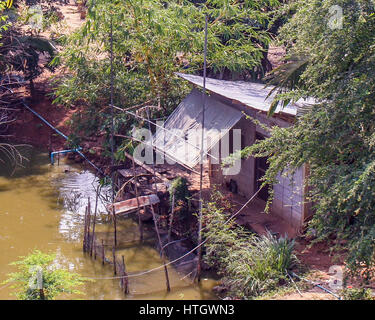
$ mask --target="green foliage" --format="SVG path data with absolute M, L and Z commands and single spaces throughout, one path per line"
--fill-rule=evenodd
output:
M 370 289 L 360 288 L 361 289 L 351 288 L 344 288 L 346 289 L 342 290 L 341 295 L 342 296 L 344 300 L 374 300 L 374 298 Z
M 152 106 L 150 118 L 160 118 L 168 115 L 187 93 L 189 87 L 175 76 L 175 72 L 187 71 L 191 73 L 201 73 L 203 64 L 204 30 L 204 17 L 207 12 L 209 18 L 208 53 L 208 67 L 210 72 L 222 74 L 226 71 L 239 73 L 251 71 L 255 67 L 262 69 L 260 64 L 271 38 L 268 30 L 271 19 L 268 12 L 279 4 L 277 0 L 216 1 L 208 1 L 204 3 L 193 1 L 176 1 L 162 2 L 158 0 L 115 1 L 105 0 L 87 1 L 87 18 L 85 24 L 67 40 L 64 52 L 53 60 L 55 65 L 63 64 L 68 72 L 63 79 L 57 79 L 55 94 L 55 103 L 70 105 L 75 104 L 83 107 L 82 115 L 85 120 L 79 129 L 73 124 L 79 135 L 89 127 L 89 121 L 93 116 L 100 132 L 108 134 L 106 128 L 110 127 L 110 114 L 109 109 L 111 80 L 110 73 L 111 25 L 113 34 L 114 105 L 124 108 L 141 105 L 146 102 Z M 137 121 L 127 115 L 116 112 L 115 131 L 124 135 L 129 135 L 132 125 Z M 115 139 L 117 145 L 121 144 L 120 139 Z M 128 140 L 123 145 L 128 145 Z
M 6 3 L 4 2 L 0 2 L 0 40 L 2 37 L 2 32 L 7 30 L 10 25 L 10 24 L 8 20 L 9 17 L 8 16 L 6 13 L 5 8 L 6 10 Z
M 4 10 L 0 6 L 0 37 L 1 41 L 0 50 L 0 72 L 3 74 L 9 74 L 14 71 L 21 72 L 26 80 L 32 80 L 40 74 L 45 67 L 52 69 L 49 64 L 55 55 L 55 49 L 49 40 L 40 36 L 28 35 L 23 28 L 24 26 L 24 21 L 15 13 L 12 14 L 12 19 L 9 19 Z M 46 59 L 42 60 L 40 55 L 45 55 Z
M 286 272 L 297 266 L 298 261 L 294 253 L 294 242 L 282 237 L 278 239 L 269 234 L 266 236 L 257 236 L 248 232 L 238 225 L 233 221 L 229 221 L 224 212 L 223 206 L 220 205 L 221 198 L 216 195 L 213 200 L 205 205 L 205 223 L 204 234 L 207 239 L 205 261 L 211 266 L 215 268 L 223 278 L 223 283 L 228 289 L 230 295 L 242 298 L 254 298 L 258 296 L 263 295 L 277 288 L 288 281 Z
M 308 182 L 310 192 L 309 199 L 314 205 L 315 214 L 309 226 L 317 236 L 316 240 L 344 239 L 348 250 L 347 263 L 351 276 L 360 276 L 366 281 L 372 280 L 375 263 L 375 151 L 375 123 L 374 119 L 375 87 L 375 10 L 373 1 L 362 1 L 343 0 L 337 1 L 299 0 L 295 2 L 296 15 L 281 29 L 281 40 L 291 45 L 289 49 L 289 57 L 304 57 L 304 68 L 291 68 L 298 74 L 295 82 L 282 81 L 286 88 L 279 96 L 278 100 L 297 99 L 310 96 L 315 97 L 318 103 L 305 108 L 292 128 L 273 128 L 271 137 L 244 150 L 243 154 L 259 157 L 268 156 L 270 166 L 264 177 L 264 183 L 277 183 L 277 176 L 279 172 L 292 173 L 305 163 L 309 165 L 310 174 Z M 329 27 L 330 9 L 334 4 L 343 7 L 343 28 L 333 29 Z
M 190 203 L 190 199 L 191 195 L 189 190 L 188 187 L 188 182 L 185 178 L 181 177 L 177 177 L 179 178 L 174 179 L 171 184 L 169 189 L 170 199 L 170 203 L 172 206 L 173 200 L 173 196 L 175 199 L 175 207 L 180 207 L 178 216 L 182 219 L 186 218 L 188 213 L 189 213 Z
M 83 294 L 75 288 L 82 285 L 88 280 L 75 273 L 65 270 L 54 264 L 55 256 L 54 254 L 45 254 L 38 250 L 34 250 L 30 255 L 21 258 L 23 259 L 11 264 L 17 267 L 19 271 L 14 273 L 9 274 L 9 279 L 3 283 L 14 283 L 11 287 L 16 290 L 15 294 L 18 299 L 23 300 L 53 300 L 62 294 Z
M 20 28 L 17 18 L 13 9 L 6 9 L 6 2 L 0 1 L 0 83 L 2 87 L 0 89 L 0 99 L 1 103 L 0 114 L 0 161 L 1 165 L 5 165 L 10 164 L 10 168 L 14 170 L 26 160 L 19 151 L 17 146 L 7 143 L 2 140 L 2 135 L 6 133 L 10 124 L 14 123 L 15 117 L 11 102 L 15 97 L 8 89 L 16 84 L 20 79 L 20 74 L 14 75 L 13 71 L 20 71 L 26 79 L 31 80 L 40 73 L 42 68 L 39 64 L 39 54 L 46 53 L 52 56 L 53 50 L 50 44 L 44 39 L 26 36 Z
M 181 177 L 177 177 L 171 182 L 169 190 L 170 196 L 170 202 L 172 203 L 173 196 L 175 197 L 175 201 L 180 201 L 187 202 L 191 196 L 188 187 L 188 182 L 186 178 Z

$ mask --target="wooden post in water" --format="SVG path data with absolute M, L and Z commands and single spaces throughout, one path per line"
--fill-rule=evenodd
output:
M 112 202 L 112 214 L 114 229 L 114 245 L 117 246 L 117 220 L 115 211 L 114 200 Z M 114 192 L 114 188 L 112 188 L 112 192 Z
M 169 293 L 170 289 L 170 285 L 168 271 L 166 264 L 165 266 L 166 261 L 164 251 L 163 245 L 160 237 L 159 230 L 157 223 L 154 208 L 152 204 L 151 207 L 154 222 L 155 228 L 157 234 L 159 245 L 161 249 L 161 253 L 162 259 L 164 265 L 164 269 L 165 273 L 167 290 Z
M 94 244 L 95 232 L 96 219 L 97 213 L 98 200 L 99 194 L 99 187 L 96 191 L 95 211 L 94 214 L 93 222 L 92 239 L 91 244 L 90 257 L 91 255 L 92 257 Z M 95 257 L 96 259 L 96 256 Z
M 84 226 L 83 243 L 83 252 L 86 252 L 87 235 L 87 215 L 88 209 L 86 205 L 85 211 L 84 222 Z
M 137 210 L 139 226 L 140 238 L 140 242 L 143 242 L 143 224 L 140 213 L 140 207 L 138 189 L 137 183 L 138 181 L 136 172 L 135 165 L 134 157 L 132 157 L 132 164 L 134 179 L 135 190 L 137 202 Z
M 126 295 L 129 294 L 128 279 L 128 275 L 126 271 L 126 268 L 124 256 L 122 254 L 122 258 L 123 274 L 124 278 L 123 279 L 124 292 Z
M 87 235 L 86 248 L 86 252 L 90 252 L 91 242 L 90 238 L 90 234 L 91 216 L 91 210 L 90 197 L 88 197 L 87 215 Z
M 93 237 L 94 241 L 93 239 L 94 253 L 94 260 L 96 260 L 97 256 L 97 246 L 95 233 L 93 233 Z
M 173 223 L 174 218 L 175 202 L 175 195 L 174 193 L 172 199 L 172 203 L 171 214 L 169 223 L 168 238 L 168 243 L 172 242 L 171 241 L 171 235 Z
M 116 266 L 116 259 L 115 248 L 113 245 L 112 250 L 113 259 L 114 271 L 114 275 L 118 274 L 117 273 Z
M 105 261 L 105 253 L 104 242 L 102 238 L 101 242 L 102 246 L 101 248 L 102 250 L 101 249 L 102 257 L 102 265 L 104 265 Z

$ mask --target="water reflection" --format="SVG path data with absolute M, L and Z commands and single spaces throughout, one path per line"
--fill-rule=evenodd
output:
M 86 284 L 82 289 L 86 296 L 76 298 L 93 299 L 212 299 L 211 287 L 216 283 L 208 279 L 203 281 L 199 286 L 186 279 L 182 279 L 184 275 L 178 274 L 173 268 L 169 268 L 172 290 L 168 295 L 165 291 L 165 277 L 162 269 L 143 276 L 129 279 L 130 295 L 125 297 L 121 291 L 118 279 L 109 280 L 114 275 L 111 265 L 102 266 L 101 262 L 93 260 L 82 253 L 82 233 L 85 208 L 90 197 L 91 208 L 95 208 L 95 189 L 98 184 L 98 180 L 93 173 L 62 161 L 59 166 L 50 166 L 47 153 L 35 152 L 28 155 L 30 161 L 27 167 L 16 171 L 14 175 L 10 176 L 0 168 L 0 253 L 0 283 L 7 278 L 7 273 L 15 271 L 14 267 L 9 266 L 10 262 L 17 261 L 18 257 L 26 255 L 34 249 L 57 253 L 56 264 L 69 270 L 97 280 Z M 118 249 L 118 256 L 124 255 L 129 272 L 139 272 L 160 266 L 162 262 L 158 253 L 153 247 L 155 241 L 151 232 L 145 232 L 145 244 L 139 244 L 138 225 L 131 220 L 118 220 L 119 236 L 125 243 Z M 113 234 L 111 225 L 103 221 L 102 216 L 98 215 L 97 231 L 108 243 L 112 243 Z M 0 299 L 13 299 L 10 288 L 0 289 Z M 106 213 L 103 198 L 98 203 L 98 213 Z M 103 193 L 111 192 L 107 187 Z

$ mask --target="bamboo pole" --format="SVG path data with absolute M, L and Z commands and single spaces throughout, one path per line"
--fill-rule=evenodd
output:
M 153 172 L 152 172 L 154 180 L 155 193 L 157 194 L 157 189 L 156 174 L 155 167 L 153 145 L 153 140 L 151 137 L 150 142 L 151 140 L 152 156 L 153 157 L 152 166 Z M 148 121 L 148 126 L 150 134 L 152 134 L 152 130 L 150 122 L 150 115 L 149 108 L 146 109 L 146 110 Z
M 113 259 L 114 271 L 114 275 L 118 274 L 117 273 L 116 266 L 116 259 L 115 248 L 113 245 L 112 250 Z
M 86 252 L 86 248 L 87 236 L 87 213 L 88 209 L 86 205 L 85 211 L 84 222 L 84 226 L 83 243 L 83 252 Z
M 97 256 L 97 246 L 95 232 L 93 235 L 94 241 L 93 239 L 94 251 L 94 260 L 96 260 Z
M 113 18 L 111 12 L 110 25 L 110 93 L 111 115 L 111 160 L 112 168 L 114 165 L 114 110 L 113 104 L 114 92 L 114 84 L 113 61 L 114 60 L 113 53 Z M 114 229 L 114 246 L 117 247 L 117 222 L 114 205 L 115 198 L 114 177 L 114 172 L 111 172 L 112 197 L 112 214 Z
M 199 217 L 198 236 L 198 258 L 196 278 L 200 283 L 201 274 L 202 252 L 201 244 L 202 242 L 202 232 L 203 198 L 202 194 L 203 184 L 203 175 L 204 141 L 204 136 L 205 114 L 206 92 L 206 80 L 207 58 L 207 36 L 208 32 L 207 28 L 208 22 L 208 17 L 206 14 L 205 19 L 205 31 L 204 54 L 204 64 L 203 85 L 202 98 L 203 102 L 202 122 L 201 143 L 200 176 L 200 189 L 199 193 L 200 203 Z
M 152 204 L 151 207 L 154 222 L 155 228 L 157 234 L 159 245 L 161 249 L 161 253 L 162 259 L 164 266 L 165 275 L 166 279 L 166 284 L 167 290 L 169 293 L 170 289 L 170 285 L 168 271 L 166 264 L 165 253 L 163 245 L 160 237 L 159 230 L 156 219 L 155 212 Z
M 91 245 L 90 239 L 90 235 L 91 217 L 91 210 L 90 197 L 88 197 L 87 215 L 87 235 L 86 248 L 86 252 L 90 252 L 90 243 Z
M 174 193 L 172 199 L 172 203 L 171 214 L 169 223 L 168 238 L 168 243 L 172 242 L 171 241 L 171 235 L 173 223 L 174 218 L 175 204 L 175 195 Z

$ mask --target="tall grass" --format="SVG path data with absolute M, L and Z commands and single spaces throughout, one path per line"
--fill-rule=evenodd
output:
M 269 234 L 265 236 L 258 236 L 248 232 L 233 222 L 225 224 L 227 217 L 219 206 L 217 201 L 206 204 L 205 212 L 206 222 L 205 235 L 208 239 L 206 246 L 206 252 L 205 261 L 211 266 L 215 268 L 222 277 L 222 283 L 228 290 L 227 294 L 239 298 L 253 298 L 264 294 L 279 287 L 287 282 L 287 271 L 297 266 L 298 260 L 294 252 L 294 242 L 284 237 L 277 238 Z

